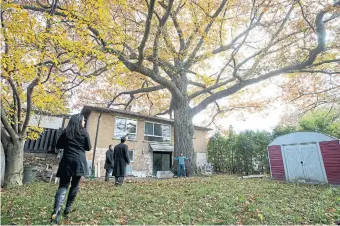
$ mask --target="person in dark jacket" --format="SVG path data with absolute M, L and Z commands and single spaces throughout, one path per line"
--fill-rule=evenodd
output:
M 109 181 L 109 178 L 112 172 L 113 167 L 114 163 L 113 158 L 113 146 L 111 145 L 110 144 L 109 148 L 106 153 L 106 158 L 105 162 L 104 169 L 106 169 L 105 181 Z
M 69 191 L 65 210 L 64 211 L 64 215 L 67 216 L 71 211 L 71 206 L 78 192 L 79 188 L 79 184 L 81 177 L 87 174 L 87 163 L 85 153 L 85 151 L 89 151 L 91 149 L 91 145 L 89 135 L 84 126 L 85 125 L 84 116 L 79 114 L 74 114 L 71 118 L 65 130 L 61 134 L 57 142 L 56 147 L 58 149 L 63 149 L 63 155 L 59 165 L 58 171 L 56 176 L 60 178 L 59 187 L 55 195 L 54 210 L 51 217 L 51 223 L 59 224 L 61 216 L 61 208 L 63 204 L 64 199 L 70 183 L 72 184 Z
M 114 149 L 113 159 L 114 161 L 113 170 L 113 174 L 111 175 L 115 176 L 115 185 L 122 185 L 123 183 L 126 171 L 126 165 L 130 164 L 130 162 L 128 154 L 128 147 L 125 143 L 126 139 L 126 137 L 122 137 L 121 139 L 121 143 L 115 146 Z

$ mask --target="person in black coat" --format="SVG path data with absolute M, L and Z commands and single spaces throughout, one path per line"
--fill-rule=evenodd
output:
M 126 171 L 126 165 L 130 164 L 130 162 L 128 154 L 128 147 L 125 143 L 126 139 L 126 137 L 122 137 L 121 139 L 121 143 L 117 145 L 114 147 L 113 160 L 114 160 L 113 171 L 112 175 L 115 176 L 115 185 L 122 185 L 123 183 Z
M 113 146 L 111 145 L 109 145 L 109 148 L 106 153 L 106 158 L 105 162 L 104 169 L 106 169 L 105 181 L 109 181 L 110 173 L 111 175 L 114 163 L 113 158 Z
M 67 216 L 71 211 L 71 206 L 78 192 L 79 188 L 79 184 L 81 177 L 87 174 L 87 163 L 85 153 L 85 151 L 89 151 L 91 148 L 90 138 L 88 133 L 84 127 L 85 123 L 84 116 L 79 114 L 74 114 L 71 118 L 65 130 L 61 134 L 57 142 L 56 147 L 58 149 L 63 149 L 63 155 L 59 165 L 58 171 L 56 176 L 60 178 L 59 187 L 55 195 L 54 210 L 51 217 L 51 223 L 59 224 L 61 213 L 61 208 L 63 204 L 64 199 L 70 183 L 72 184 L 69 191 L 65 210 L 64 211 L 64 215 Z

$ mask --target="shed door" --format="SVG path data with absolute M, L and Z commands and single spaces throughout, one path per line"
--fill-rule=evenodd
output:
M 284 159 L 287 177 L 289 181 L 304 180 L 311 182 L 327 182 L 321 155 L 317 147 L 317 144 L 313 143 L 308 144 L 292 145 L 288 145 L 283 147 L 284 153 Z

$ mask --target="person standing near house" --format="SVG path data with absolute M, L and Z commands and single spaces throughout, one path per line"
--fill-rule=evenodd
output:
M 126 171 L 126 165 L 129 165 L 130 163 L 129 157 L 128 154 L 128 147 L 125 143 L 126 141 L 126 137 L 122 137 L 121 139 L 121 143 L 115 146 L 114 149 L 113 158 L 114 162 L 113 167 L 113 171 L 112 175 L 115 176 L 115 185 L 122 185 L 123 183 Z
M 176 160 L 178 160 L 178 166 L 177 175 L 179 178 L 182 174 L 182 170 L 184 173 L 184 177 L 186 177 L 185 161 L 186 160 L 190 159 L 186 157 L 182 154 L 184 153 L 180 153 L 180 156 L 178 157 L 173 158 Z
M 113 158 L 113 146 L 111 145 L 109 145 L 109 148 L 106 153 L 106 159 L 104 167 L 104 169 L 106 169 L 105 181 L 109 181 L 109 178 L 112 172 L 114 163 Z
M 81 177 L 87 175 L 87 163 L 85 153 L 85 151 L 89 151 L 91 148 L 90 138 L 88 133 L 84 127 L 85 123 L 84 116 L 79 114 L 74 114 L 71 118 L 66 129 L 64 129 L 57 142 L 56 147 L 58 149 L 63 149 L 63 155 L 59 164 L 58 170 L 56 176 L 60 178 L 59 187 L 55 195 L 54 210 L 51 216 L 51 223 L 59 224 L 61 217 L 61 210 L 65 197 L 67 191 L 71 182 L 71 187 L 70 187 L 67 200 L 66 207 L 64 211 L 64 215 L 67 216 L 71 211 L 71 206 L 78 192 L 79 188 L 79 184 Z

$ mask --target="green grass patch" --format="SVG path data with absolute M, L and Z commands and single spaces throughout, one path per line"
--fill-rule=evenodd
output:
M 82 182 L 80 191 L 73 206 L 76 210 L 70 214 L 69 219 L 63 219 L 64 224 L 174 224 L 321 224 L 333 224 L 340 219 L 340 187 L 333 187 L 326 185 L 313 185 L 286 183 L 279 182 L 267 179 L 239 179 L 233 176 L 219 175 L 208 178 L 191 178 L 181 179 L 137 181 L 132 183 L 127 183 L 120 187 L 114 187 L 113 183 L 97 182 Z M 52 209 L 57 185 L 45 183 L 33 183 L 35 184 L 4 190 L 1 194 L 1 224 L 49 224 L 49 219 Z

